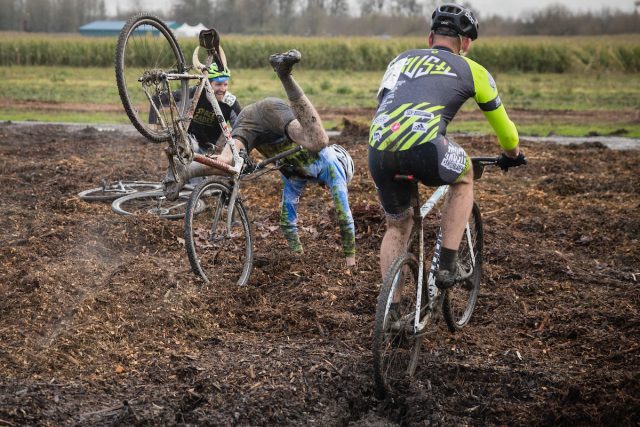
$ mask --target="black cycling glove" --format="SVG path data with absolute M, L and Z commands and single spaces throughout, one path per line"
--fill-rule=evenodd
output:
M 502 153 L 498 158 L 496 163 L 503 171 L 507 171 L 509 168 L 527 164 L 527 160 L 522 151 L 516 158 L 509 158 L 506 154 Z

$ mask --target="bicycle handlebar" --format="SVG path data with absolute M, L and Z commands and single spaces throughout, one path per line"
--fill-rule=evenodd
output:
M 264 160 L 260 162 L 256 165 L 256 170 L 262 169 L 263 168 L 269 164 L 273 163 L 284 158 L 301 150 L 303 146 L 297 146 L 295 147 L 285 151 L 273 157 Z

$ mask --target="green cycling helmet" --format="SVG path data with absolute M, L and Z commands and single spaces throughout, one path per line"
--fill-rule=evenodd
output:
M 223 71 L 219 71 L 216 63 L 214 62 L 209 68 L 208 75 L 208 79 L 211 81 L 219 82 L 217 83 L 228 81 L 230 77 L 230 72 L 226 67 Z

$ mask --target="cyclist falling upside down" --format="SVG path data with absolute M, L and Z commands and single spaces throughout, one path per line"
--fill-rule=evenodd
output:
M 519 147 L 517 129 L 508 117 L 498 95 L 495 82 L 485 68 L 464 56 L 478 35 L 478 22 L 470 10 L 456 4 L 444 4 L 433 11 L 429 49 L 413 49 L 400 54 L 389 64 L 378 92 L 378 108 L 370 129 L 369 142 L 369 168 L 386 214 L 387 228 L 380 248 L 380 265 L 383 278 L 393 260 L 405 250 L 412 229 L 412 214 L 410 204 L 412 185 L 394 179 L 395 175 L 412 175 L 428 186 L 451 185 L 442 212 L 442 245 L 439 268 L 436 277 L 436 285 L 441 288 L 452 287 L 458 279 L 457 253 L 465 226 L 473 205 L 473 175 L 471 161 L 464 149 L 445 136 L 447 125 L 468 98 L 474 99 L 497 134 L 500 145 L 504 151 L 498 164 L 504 170 L 527 162 Z
M 239 114 L 231 133 L 238 150 L 244 150 L 248 153 L 255 149 L 266 157 L 271 157 L 300 145 L 303 149 L 283 159 L 287 166 L 281 169 L 284 187 L 280 218 L 280 226 L 291 250 L 298 253 L 304 253 L 297 227 L 297 209 L 300 196 L 307 182 L 318 182 L 326 185 L 331 193 L 337 214 L 343 251 L 347 267 L 355 266 L 355 230 L 353 218 L 349 207 L 347 186 L 353 175 L 354 169 L 351 157 L 341 146 L 329 145 L 329 140 L 317 112 L 291 74 L 294 64 L 300 61 L 302 55 L 296 49 L 285 53 L 271 55 L 269 61 L 280 79 L 287 95 L 289 103 L 277 98 L 267 98 L 246 106 Z M 175 161 L 177 178 L 170 167 L 164 180 L 165 194 L 169 200 L 176 198 L 184 183 L 194 177 L 221 174 L 220 170 L 195 162 L 185 166 Z M 230 146 L 226 146 L 217 159 L 232 165 L 233 160 Z

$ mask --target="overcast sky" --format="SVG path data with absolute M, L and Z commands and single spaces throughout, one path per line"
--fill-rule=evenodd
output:
M 559 4 L 564 5 L 577 11 L 593 11 L 598 12 L 605 8 L 616 9 L 627 12 L 632 12 L 634 9 L 634 4 L 635 0 L 539 0 L 529 1 L 485 0 L 468 0 L 480 14 L 486 16 L 495 14 L 512 17 L 520 17 L 522 13 L 533 10 L 541 9 L 552 4 Z M 170 0 L 110 0 L 105 2 L 108 14 L 114 15 L 118 7 L 122 10 L 127 10 L 131 9 L 133 5 L 140 5 L 142 9 L 147 8 L 151 10 L 157 10 L 160 8 L 164 10 L 168 10 L 173 2 Z

